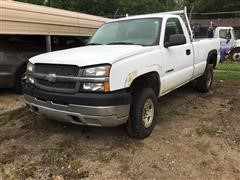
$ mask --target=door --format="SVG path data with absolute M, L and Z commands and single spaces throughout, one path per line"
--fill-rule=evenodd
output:
M 193 53 L 194 55 L 193 48 L 191 42 L 188 37 L 185 44 L 174 46 L 169 47 L 164 49 L 165 53 L 165 74 L 163 80 L 163 93 L 165 93 L 174 89 L 189 81 L 192 77 L 193 73 Z M 172 35 L 177 34 L 185 34 L 185 38 L 186 37 L 186 33 L 188 33 L 186 28 L 183 30 L 182 26 L 178 18 L 169 18 L 166 23 L 165 34 L 164 39 L 164 43 L 169 41 L 169 37 Z

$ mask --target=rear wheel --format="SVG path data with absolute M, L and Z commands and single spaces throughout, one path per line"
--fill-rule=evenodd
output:
M 15 84 L 15 90 L 18 94 L 22 94 L 22 83 L 25 77 L 26 69 L 26 68 L 27 67 L 23 66 L 17 71 L 16 75 Z
M 205 71 L 203 75 L 197 79 L 197 87 L 200 92 L 205 92 L 203 93 L 209 92 L 209 91 L 211 88 L 213 80 L 213 66 L 212 64 L 208 64 Z
M 233 56 L 233 60 L 236 61 L 240 61 L 240 53 L 235 53 Z
M 240 61 L 240 47 L 235 47 L 232 51 L 231 49 L 230 55 L 230 59 L 234 61 Z
M 138 139 L 143 139 L 149 136 L 153 130 L 155 126 L 156 122 L 156 116 L 157 108 L 156 110 L 157 104 L 157 100 L 156 96 L 154 92 L 151 88 L 144 88 L 133 93 L 133 101 L 131 107 L 129 120 L 127 124 L 127 130 L 130 136 L 131 136 Z

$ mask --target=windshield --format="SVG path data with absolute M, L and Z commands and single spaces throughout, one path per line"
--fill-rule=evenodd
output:
M 96 45 L 101 44 L 107 45 L 112 44 L 130 44 L 137 45 L 150 46 L 159 44 L 160 32 L 162 19 L 158 18 L 148 18 L 144 19 L 137 19 L 120 21 L 107 23 L 100 27 L 90 40 L 88 44 Z

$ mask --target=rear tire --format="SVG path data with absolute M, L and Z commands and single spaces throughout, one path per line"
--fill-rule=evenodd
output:
M 209 92 L 209 91 L 211 88 L 213 80 L 213 66 L 212 64 L 208 64 L 205 71 L 203 75 L 197 79 L 197 89 L 201 92 L 205 93 Z
M 236 48 L 232 49 L 229 55 L 231 60 L 233 61 L 237 61 L 240 62 L 240 47 L 234 47 Z
M 18 94 L 22 94 L 22 89 L 23 89 L 22 85 L 22 81 L 25 76 L 26 70 L 26 66 L 22 66 L 17 72 L 16 74 L 15 85 L 15 90 Z
M 129 135 L 137 139 L 143 139 L 149 136 L 153 130 L 155 126 L 156 122 L 157 110 L 157 99 L 154 91 L 150 88 L 146 88 L 138 90 L 137 91 L 133 93 L 132 102 L 130 113 L 130 117 L 127 123 L 127 130 Z

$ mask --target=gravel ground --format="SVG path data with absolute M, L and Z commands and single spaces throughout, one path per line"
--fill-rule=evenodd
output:
M 13 90 L 0 89 L 0 114 L 15 110 L 24 106 L 25 106 L 23 99 L 23 96 L 20 96 L 16 94 Z
M 202 94 L 195 91 L 190 86 L 186 86 L 170 94 L 165 96 L 159 100 L 159 112 L 157 125 L 150 137 L 141 141 L 133 139 L 127 136 L 123 126 L 112 128 L 102 128 L 78 126 L 70 124 L 51 121 L 44 118 L 33 115 L 25 108 L 0 115 L 0 179 L 97 179 L 207 179 L 240 180 L 240 81 L 226 81 L 222 82 L 215 82 L 213 89 L 209 94 Z M 10 95 L 15 100 L 10 107 L 18 103 L 19 97 L 14 95 Z M 1 97 L 8 96 L 7 93 Z

